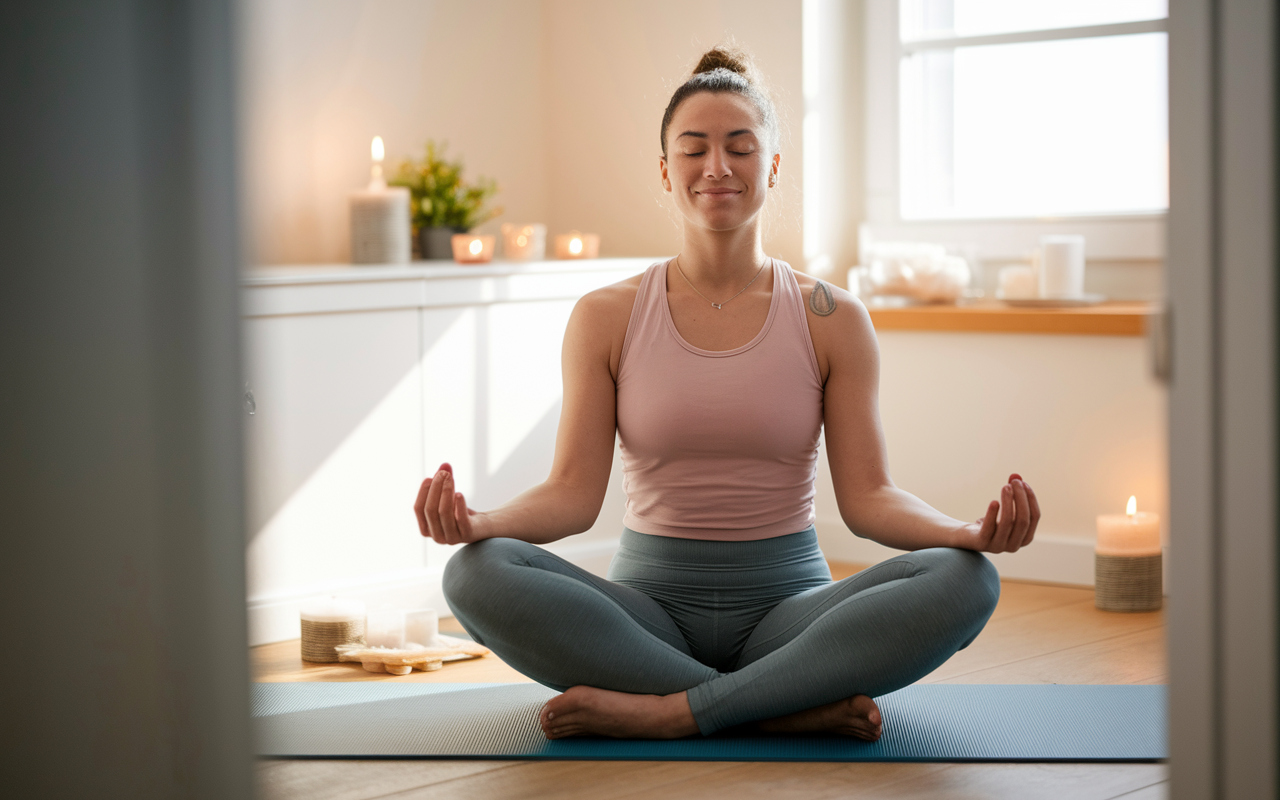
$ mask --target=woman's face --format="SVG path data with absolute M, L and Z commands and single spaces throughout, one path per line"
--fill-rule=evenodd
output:
M 660 161 L 662 184 L 673 195 L 677 207 L 690 223 L 712 230 L 732 230 L 755 220 L 764 204 L 771 180 L 775 178 L 780 156 L 768 151 L 771 147 L 755 106 L 748 98 L 736 94 L 701 92 L 684 100 L 673 115 L 667 133 L 667 156 Z

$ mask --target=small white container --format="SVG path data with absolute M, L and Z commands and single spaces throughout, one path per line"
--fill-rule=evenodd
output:
M 1040 243 L 1041 254 L 1039 275 L 1040 297 L 1052 299 L 1079 298 L 1084 294 L 1085 246 L 1084 237 L 1079 235 L 1049 235 L 1041 238 Z

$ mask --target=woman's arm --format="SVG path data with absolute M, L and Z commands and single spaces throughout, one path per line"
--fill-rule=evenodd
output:
M 997 552 L 1013 552 L 1032 541 L 1040 513 L 1033 490 L 1015 473 L 1001 489 L 998 500 L 991 500 L 982 519 L 966 523 L 943 514 L 913 495 L 895 486 L 889 473 L 885 441 L 878 413 L 879 353 L 874 329 L 865 307 L 849 293 L 825 284 L 825 290 L 810 278 L 802 283 L 807 298 L 816 293 L 819 302 L 809 302 L 809 322 L 819 363 L 825 377 L 824 410 L 825 441 L 839 509 L 843 521 L 856 534 L 896 549 L 913 550 L 942 546 Z
M 457 491 L 450 466 L 445 463 L 435 475 L 423 481 L 414 507 L 422 535 L 444 544 L 457 544 L 497 537 L 513 538 L 541 545 L 589 529 L 599 514 L 608 482 L 613 456 L 616 426 L 615 408 L 616 402 L 615 373 L 635 291 L 632 280 L 593 292 L 577 302 L 566 329 L 562 354 L 563 402 L 552 469 L 548 479 L 491 512 L 478 512 L 467 508 L 463 494 Z

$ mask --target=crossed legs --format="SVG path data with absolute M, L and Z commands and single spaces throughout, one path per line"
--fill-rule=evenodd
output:
M 1000 587 L 993 566 L 979 553 L 942 548 L 903 554 L 844 580 L 794 595 L 778 604 L 754 627 L 732 672 L 721 673 L 697 661 L 669 614 L 655 601 L 639 591 L 596 577 L 533 545 L 510 539 L 489 539 L 466 546 L 450 562 L 445 574 L 445 592 L 461 624 L 518 671 L 564 693 L 543 710 L 544 729 L 552 736 L 586 733 L 647 738 L 676 737 L 748 724 L 776 732 L 828 729 L 874 739 L 879 733 L 878 714 L 870 698 L 907 686 L 927 674 L 975 637 L 993 611 Z

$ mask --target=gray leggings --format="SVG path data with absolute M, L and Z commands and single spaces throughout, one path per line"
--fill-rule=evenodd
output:
M 859 694 L 879 696 L 916 682 L 974 639 L 993 612 L 1000 592 L 997 571 L 982 554 L 941 547 L 903 554 L 833 583 L 812 527 L 799 533 L 752 542 L 718 542 L 646 535 L 625 529 L 606 581 L 534 545 L 514 539 L 490 539 L 464 546 L 447 564 L 443 584 L 451 609 L 467 631 L 521 673 L 559 692 L 578 684 L 631 693 L 667 695 L 685 690 L 697 725 L 704 735 L 735 725 L 781 716 Z

